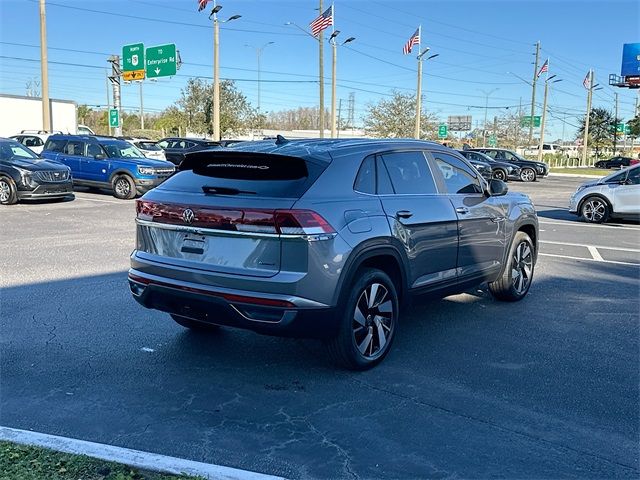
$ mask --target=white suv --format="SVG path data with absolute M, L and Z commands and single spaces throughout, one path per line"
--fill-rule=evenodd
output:
M 11 136 L 10 138 L 17 141 L 23 145 L 27 147 L 35 153 L 40 155 L 43 149 L 45 143 L 48 138 L 52 133 L 40 130 L 22 130 L 19 134 Z M 60 132 L 54 132 L 57 133 L 62 133 Z
M 611 217 L 619 217 L 636 218 L 640 217 L 640 164 L 638 164 L 607 176 L 598 180 L 588 182 L 578 187 L 576 191 L 571 197 L 569 207 L 570 212 L 580 216 L 586 221 L 592 223 L 604 223 Z

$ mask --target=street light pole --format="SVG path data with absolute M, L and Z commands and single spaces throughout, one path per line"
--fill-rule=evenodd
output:
M 336 138 L 336 74 L 337 52 L 337 45 L 336 38 L 340 32 L 339 30 L 335 30 L 330 36 L 329 41 L 332 47 L 332 87 L 331 110 L 331 138 Z
M 214 6 L 209 18 L 213 18 L 214 30 L 214 47 L 213 84 L 214 95 L 213 102 L 213 113 L 212 117 L 213 127 L 213 140 L 220 141 L 220 90 L 219 67 L 219 23 L 225 23 L 240 18 L 240 15 L 234 15 L 225 21 L 218 20 L 217 14 L 222 8 L 222 6 L 216 4 L 216 0 L 214 0 Z
M 324 128 L 325 124 L 324 111 L 324 54 L 323 31 L 320 31 L 318 35 L 319 51 L 319 137 L 324 139 Z M 321 15 L 323 12 L 323 0 L 319 0 L 319 11 Z
M 536 84 L 537 80 L 539 58 L 540 48 L 540 41 L 535 44 L 536 48 L 535 59 L 533 77 L 531 85 L 532 90 L 531 113 L 529 135 L 528 146 L 530 146 L 532 142 L 533 138 L 533 131 L 535 111 Z
M 592 99 L 592 94 L 594 85 L 594 77 L 593 70 L 589 70 L 589 87 L 587 97 L 587 110 L 586 114 L 584 131 L 583 142 L 582 165 L 586 165 L 587 157 L 588 146 L 589 124 L 590 115 Z
M 483 147 L 486 147 L 486 136 L 487 122 L 488 106 L 488 102 L 489 96 L 499 90 L 499 87 L 488 92 L 483 90 L 479 90 L 485 95 L 486 99 L 485 104 L 485 111 L 483 129 Z
M 49 94 L 48 73 L 47 35 L 46 32 L 46 15 L 45 0 L 40 0 L 39 3 L 40 25 L 40 42 L 42 89 L 42 107 L 43 129 L 48 132 L 52 130 L 51 123 L 51 118 Z
M 545 134 L 546 118 L 548 92 L 550 80 L 551 80 L 557 75 L 553 75 L 545 79 L 544 97 L 541 124 L 540 136 L 538 150 L 538 156 L 537 160 L 542 163 L 543 156 L 544 134 Z M 562 81 L 559 79 L 554 81 L 550 83 L 556 83 Z
M 421 135 L 421 118 L 422 96 L 422 87 L 423 57 L 430 49 L 430 47 L 426 47 L 423 51 L 419 53 L 417 57 L 418 65 L 417 72 L 418 76 L 417 80 L 416 101 L 416 115 L 414 131 L 414 138 L 420 139 Z M 433 54 L 424 60 L 427 61 L 436 57 L 440 54 Z

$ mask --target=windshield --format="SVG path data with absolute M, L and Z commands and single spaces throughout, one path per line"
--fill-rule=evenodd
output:
M 15 157 L 26 159 L 35 159 L 40 158 L 36 154 L 21 144 L 17 142 L 0 142 L 0 160 L 8 160 Z
M 133 145 L 127 142 L 123 141 L 115 141 L 113 142 L 107 142 L 101 143 L 107 154 L 111 158 L 145 158 L 141 151 Z
M 138 141 L 137 146 L 142 149 L 152 151 L 158 151 L 163 150 L 154 142 L 148 141 L 150 142 L 139 142 Z

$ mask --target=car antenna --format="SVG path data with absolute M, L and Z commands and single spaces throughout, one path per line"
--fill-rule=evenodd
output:
M 289 143 L 290 141 L 281 135 L 277 134 L 275 144 L 278 145 L 283 145 Z

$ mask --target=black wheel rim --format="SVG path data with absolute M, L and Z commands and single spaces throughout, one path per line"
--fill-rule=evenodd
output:
M 520 295 L 526 292 L 530 284 L 533 270 L 533 251 L 529 243 L 525 241 L 521 241 L 515 249 L 512 261 L 512 283 L 516 292 Z
M 498 179 L 499 180 L 504 180 L 505 178 L 505 176 L 503 172 L 502 171 L 498 171 L 494 174 L 494 178 Z
M 11 192 L 11 188 L 9 184 L 5 181 L 4 180 L 0 181 L 0 202 L 8 202 Z
M 372 283 L 365 288 L 357 301 L 352 320 L 352 334 L 355 345 L 362 357 L 368 360 L 374 360 L 382 355 L 386 350 L 393 334 L 394 324 L 394 304 L 389 291 L 385 286 L 379 283 Z
M 606 210 L 606 206 L 603 201 L 597 199 L 593 199 L 586 202 L 583 208 L 583 215 L 586 220 L 590 222 L 597 222 L 602 221 L 605 215 Z

